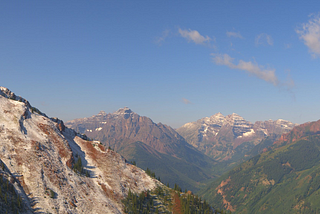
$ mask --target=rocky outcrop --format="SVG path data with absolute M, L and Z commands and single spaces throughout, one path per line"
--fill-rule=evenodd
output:
M 20 102 L 22 102 L 26 104 L 26 106 L 30 108 L 31 107 L 29 102 L 25 99 L 19 96 L 16 96 L 15 93 L 14 93 L 7 88 L 3 87 L 0 86 L 0 96 L 2 96 L 9 99 L 16 100 Z
M 65 126 L 63 121 L 55 117 L 50 119 L 52 120 L 52 121 L 56 123 L 56 127 L 58 128 L 60 132 L 64 132 L 66 127 Z

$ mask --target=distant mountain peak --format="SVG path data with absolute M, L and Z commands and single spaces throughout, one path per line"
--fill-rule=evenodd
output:
M 219 112 L 211 116 L 211 118 L 224 118 L 225 116 L 221 113 Z
M 125 107 L 123 108 L 118 109 L 115 113 L 114 111 L 114 114 L 129 114 L 134 112 L 130 109 L 131 108 Z
M 114 111 L 113 116 L 114 114 L 117 118 L 117 116 L 122 116 L 126 119 L 127 119 L 132 116 L 136 114 L 130 109 L 131 108 L 125 107 L 123 108 L 118 109 L 115 113 Z
M 232 113 L 232 114 L 225 116 L 227 117 L 235 119 L 239 119 L 243 120 L 245 119 L 236 113 Z
M 97 114 L 103 116 L 107 115 L 108 114 L 104 111 L 102 110 Z
M 219 112 L 209 117 L 205 117 L 194 122 L 190 122 L 177 129 L 177 132 L 188 141 L 188 143 L 194 146 L 203 152 L 210 155 L 217 160 L 227 160 L 233 157 L 236 152 L 235 148 L 243 144 L 247 146 L 246 148 L 240 147 L 246 149 L 252 148 L 264 138 L 267 136 L 274 135 L 280 136 L 280 134 L 290 131 L 296 124 L 294 124 L 288 121 L 280 119 L 275 121 L 271 120 L 267 121 L 256 121 L 254 124 L 246 120 L 238 114 L 234 113 L 224 116 Z M 228 145 L 233 145 L 232 149 L 228 148 Z

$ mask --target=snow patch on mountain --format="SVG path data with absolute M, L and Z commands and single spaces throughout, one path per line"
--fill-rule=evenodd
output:
M 244 137 L 248 137 L 254 134 L 255 134 L 255 133 L 254 129 L 250 129 L 250 131 L 248 132 L 243 133 L 242 136 L 238 136 L 238 138 Z

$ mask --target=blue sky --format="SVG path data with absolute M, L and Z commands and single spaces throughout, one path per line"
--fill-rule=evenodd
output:
M 279 118 L 301 123 L 320 119 L 320 71 L 320 1 L 122 1 L 0 1 L 0 85 L 6 87 L 29 100 L 34 105 L 51 117 L 58 117 L 64 120 L 92 116 L 101 110 L 112 112 L 122 107 L 127 106 L 137 113 L 176 128 L 186 123 L 220 112 L 225 115 L 235 112 L 251 122 Z

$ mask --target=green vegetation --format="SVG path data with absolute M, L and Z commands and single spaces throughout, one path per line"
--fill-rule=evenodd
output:
M 31 107 L 31 112 L 33 113 L 37 113 L 41 115 L 43 115 L 43 113 L 38 109 L 34 107 Z
M 1 173 L 0 178 L 0 213 L 18 213 L 22 211 L 23 211 L 23 209 L 22 198 L 17 194 L 13 185 L 8 179 L 7 176 L 6 178 L 7 173 Z M 5 168 L 3 163 L 1 160 L 2 167 L 3 169 Z
M 50 198 L 54 198 L 55 194 L 55 192 L 54 191 L 50 189 Z
M 297 140 L 289 144 L 274 148 L 269 151 L 256 156 L 230 171 L 214 182 L 206 189 L 201 191 L 200 194 L 216 207 L 226 208 L 226 201 L 230 203 L 229 209 L 234 210 L 238 213 L 320 213 L 320 203 L 319 199 L 320 191 L 320 135 L 314 135 L 301 136 L 301 140 Z
M 50 198 L 54 198 L 56 193 L 51 189 L 47 188 L 46 187 L 45 194 L 46 195 L 50 197 Z M 45 197 L 47 196 L 43 196 Z
M 161 176 L 161 181 L 166 184 L 168 183 L 172 184 L 177 183 L 184 189 L 189 189 L 195 192 L 199 190 L 201 186 L 204 186 L 206 181 L 210 179 L 214 178 L 215 171 L 212 170 L 214 166 L 215 162 L 209 158 L 204 155 L 202 157 L 198 157 L 193 160 L 189 159 L 186 165 L 186 160 L 172 157 L 172 156 L 160 153 L 145 144 L 141 142 L 136 142 L 128 145 L 122 148 L 118 148 L 117 152 L 123 155 L 129 162 L 136 161 L 136 165 L 145 170 L 149 169 L 157 175 L 156 177 Z M 151 150 L 155 153 L 150 153 Z
M 124 209 L 125 213 L 135 214 L 142 213 L 170 213 L 166 206 L 162 206 L 171 204 L 171 201 L 168 200 L 168 195 L 171 194 L 167 191 L 163 191 L 159 186 L 157 189 L 152 192 L 148 191 L 137 194 L 133 193 L 129 190 L 127 198 L 122 201 L 125 207 Z
M 135 161 L 131 161 L 132 165 L 136 166 L 136 162 Z
M 183 193 L 180 191 L 178 191 L 182 189 L 175 183 L 175 190 L 165 187 L 161 187 L 159 186 L 150 192 L 151 191 L 142 192 L 139 194 L 133 194 L 130 189 L 127 197 L 122 201 L 124 205 L 124 209 L 125 213 L 135 214 L 154 213 L 163 213 L 186 214 L 226 214 L 225 210 L 214 210 L 206 201 L 195 195 L 190 191 Z
M 160 177 L 156 178 L 155 172 L 152 172 L 148 167 L 145 172 L 146 172 L 146 174 L 153 178 L 155 178 L 160 181 L 161 181 Z
M 78 157 L 77 161 L 73 166 L 73 170 L 77 173 L 81 175 L 85 175 L 86 177 L 90 177 L 90 175 L 89 171 L 84 169 L 83 167 L 81 158 L 76 154 L 76 157 Z
M 78 157 L 78 159 L 76 163 L 74 164 L 73 169 L 74 171 L 81 174 L 82 172 L 83 174 L 83 170 L 84 170 L 82 165 L 82 161 L 80 157 Z

